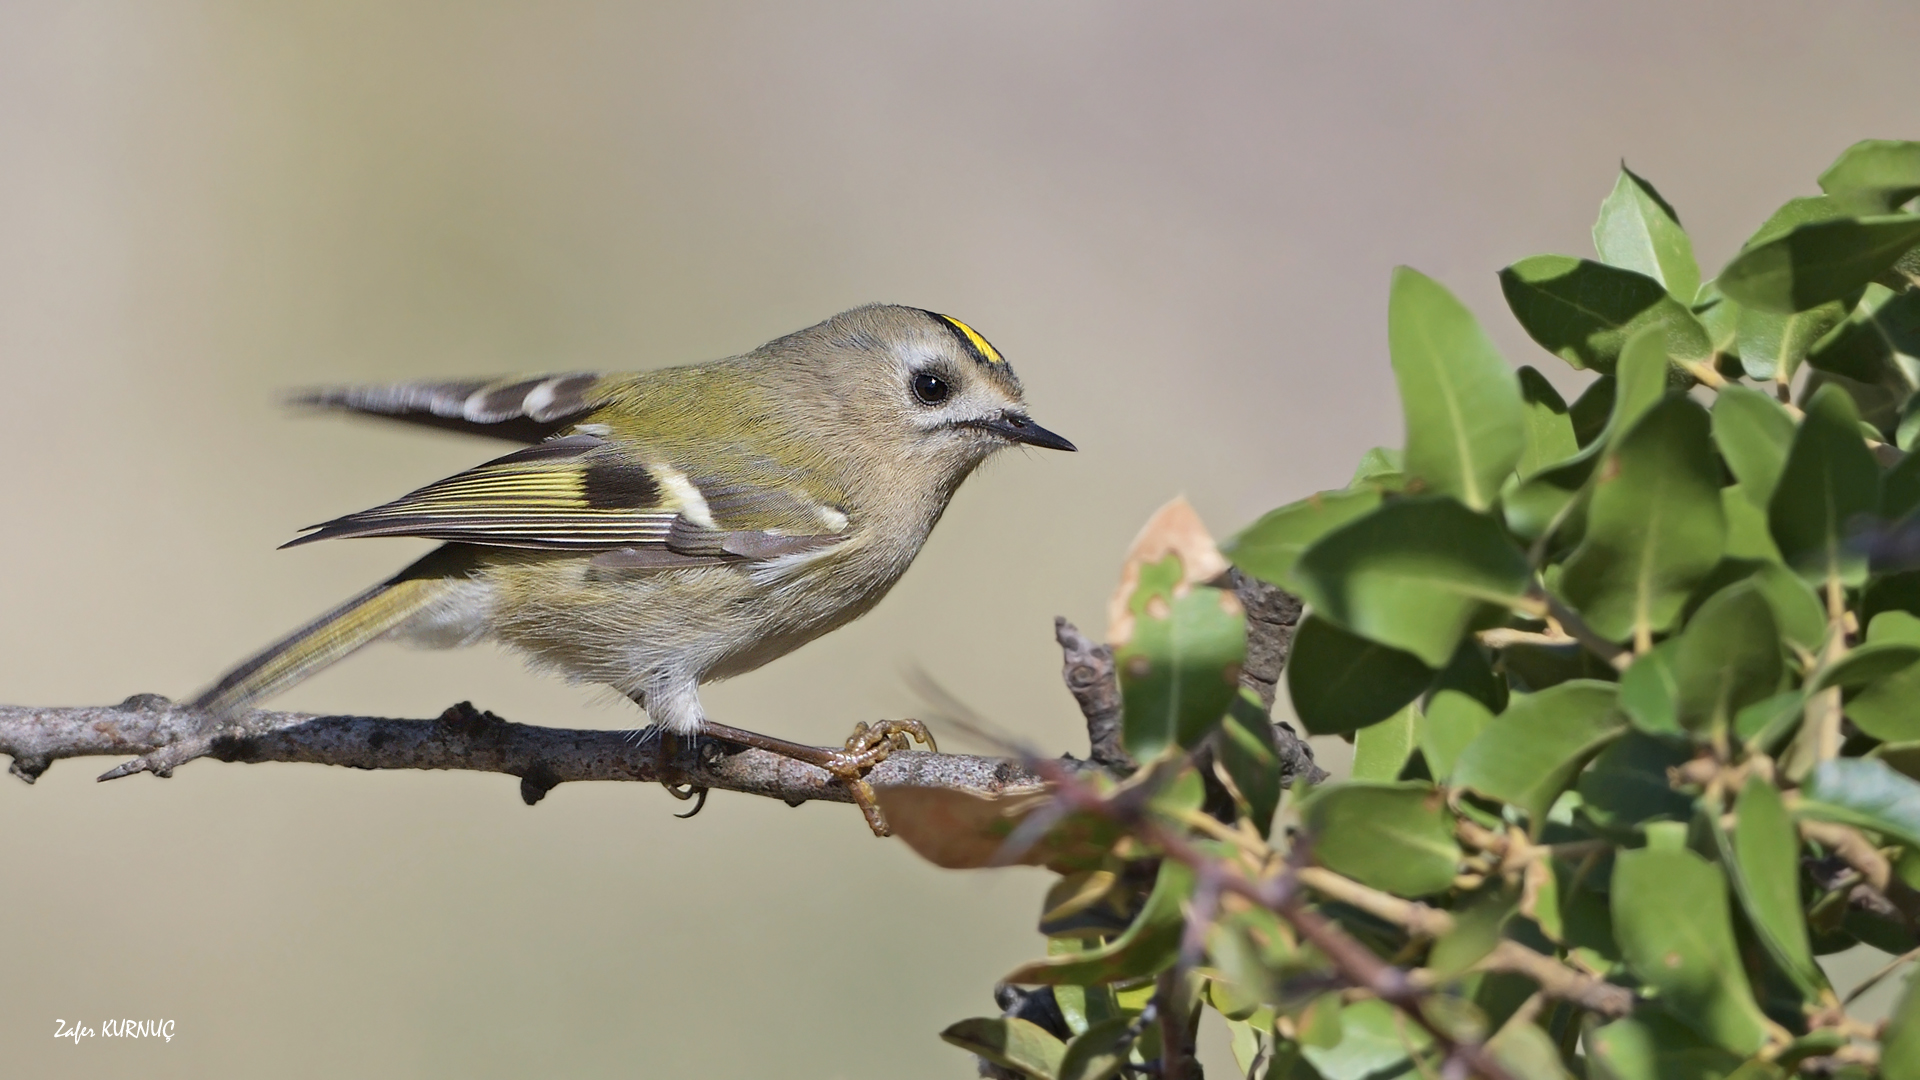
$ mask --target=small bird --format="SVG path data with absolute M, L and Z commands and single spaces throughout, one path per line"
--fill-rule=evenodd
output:
M 729 359 L 637 374 L 576 374 L 317 390 L 295 401 L 529 443 L 525 447 L 371 509 L 315 525 L 285 547 L 343 537 L 413 536 L 447 541 L 400 573 L 312 621 L 233 669 L 193 703 L 213 717 L 229 716 L 297 683 L 378 638 L 443 647 L 495 640 L 574 680 L 607 684 L 638 703 L 669 739 L 705 734 L 826 766 L 860 792 L 859 771 L 926 730 L 910 720 L 861 727 L 843 751 L 811 747 L 712 723 L 698 700 L 700 684 L 748 672 L 870 611 L 906 571 L 961 483 L 992 453 L 1015 444 L 1070 451 L 1073 444 L 1029 419 L 1019 381 L 1001 353 L 965 322 L 918 308 L 869 304 Z

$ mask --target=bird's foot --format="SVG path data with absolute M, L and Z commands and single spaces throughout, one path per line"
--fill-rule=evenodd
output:
M 658 755 L 660 783 L 669 794 L 681 801 L 695 800 L 695 805 L 686 813 L 673 815 L 678 818 L 692 818 L 704 808 L 709 788 L 685 779 L 679 761 L 683 747 L 690 743 L 695 751 L 699 749 L 698 736 L 682 736 L 664 728 L 658 728 Z
M 721 740 L 778 754 L 822 769 L 842 784 L 860 809 L 874 835 L 881 837 L 890 836 L 890 831 L 872 788 L 864 774 L 896 751 L 909 749 L 914 739 L 923 742 L 930 750 L 937 749 L 931 733 L 922 722 L 915 720 L 880 721 L 872 724 L 860 721 L 841 749 L 810 746 L 715 723 L 708 720 L 702 731 Z

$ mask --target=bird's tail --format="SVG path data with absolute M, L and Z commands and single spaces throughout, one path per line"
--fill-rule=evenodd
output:
M 229 672 L 192 702 L 194 707 L 215 716 L 238 712 L 287 689 L 340 660 L 429 607 L 465 578 L 460 556 L 448 546 L 428 555 L 392 578 L 351 599 L 271 645 Z

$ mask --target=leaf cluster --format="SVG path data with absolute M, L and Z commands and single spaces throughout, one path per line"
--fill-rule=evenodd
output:
M 1048 955 L 1009 974 L 1024 1008 L 953 1025 L 944 1035 L 1007 1074 L 1053 1080 L 1184 1073 L 1176 1045 L 1204 1007 L 1225 1016 L 1247 1076 L 1331 1080 L 1477 1074 L 1627 1080 L 1815 1075 L 1920 1079 L 1920 979 L 1880 1026 L 1850 1016 L 1816 958 L 1863 943 L 1897 957 L 1920 946 L 1920 454 L 1920 212 L 1920 143 L 1868 141 L 1850 148 L 1819 180 L 1824 194 L 1789 200 L 1707 281 L 1677 214 L 1648 181 L 1623 168 L 1594 225 L 1595 258 L 1535 255 L 1499 273 L 1509 308 L 1530 337 L 1586 381 L 1570 404 L 1535 367 L 1510 368 L 1472 315 L 1444 286 L 1406 267 L 1394 273 L 1388 309 L 1390 354 L 1406 422 L 1404 448 L 1369 451 L 1349 485 L 1273 510 L 1225 545 L 1234 565 L 1305 600 L 1285 687 L 1307 731 L 1354 741 L 1351 778 L 1288 792 L 1266 714 L 1235 682 L 1247 639 L 1238 605 L 1193 575 L 1191 551 L 1133 568 L 1118 663 L 1132 778 L 1059 774 L 1053 797 L 942 815 L 940 828 L 977 831 L 992 861 L 1043 863 L 1060 872 L 1040 920 Z

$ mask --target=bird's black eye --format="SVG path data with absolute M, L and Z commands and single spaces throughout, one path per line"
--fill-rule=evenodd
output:
M 933 406 L 945 401 L 950 396 L 950 388 L 947 382 L 934 375 L 922 372 L 913 378 L 912 389 L 915 396 L 924 405 Z

